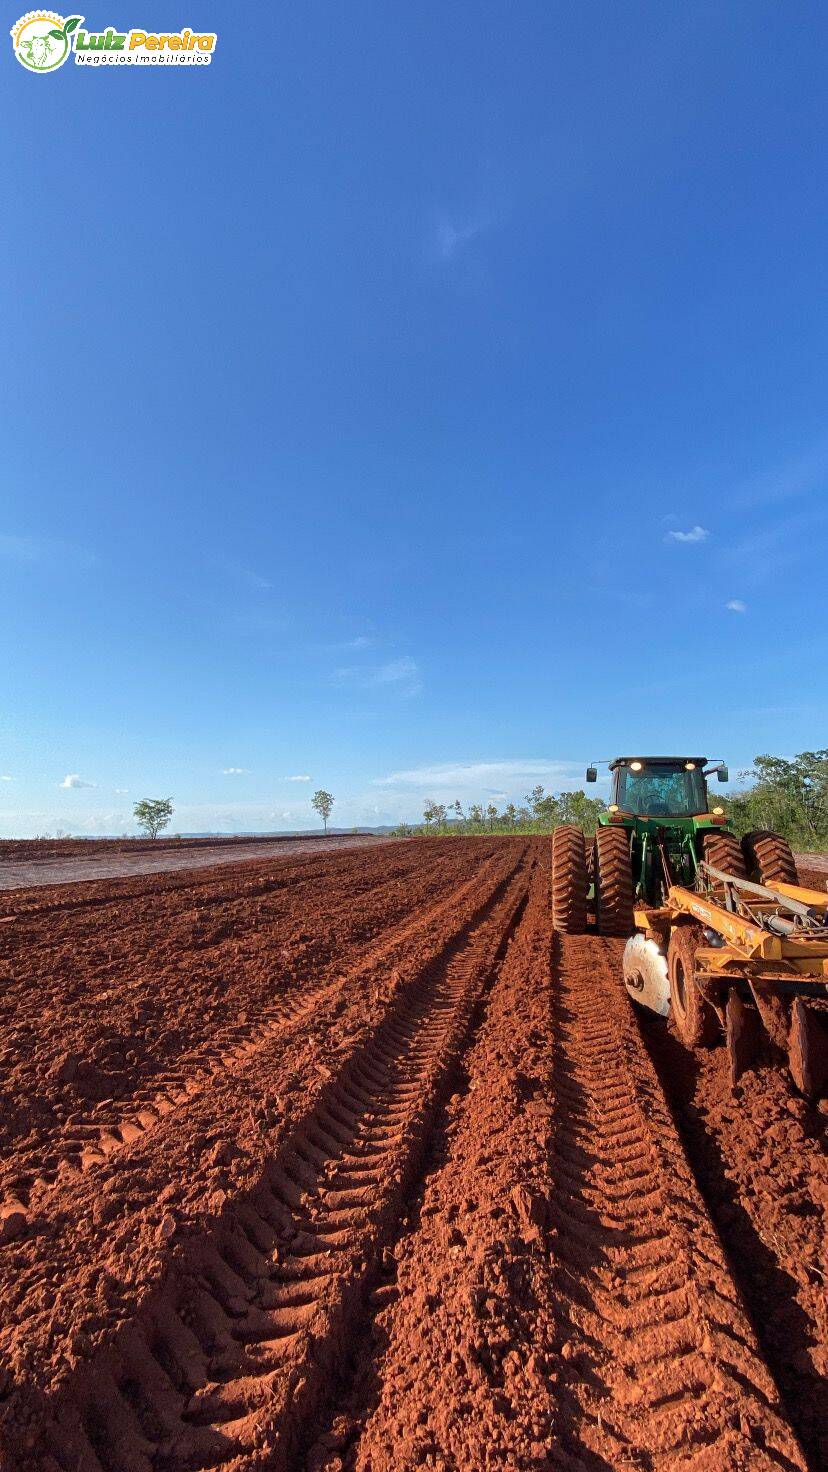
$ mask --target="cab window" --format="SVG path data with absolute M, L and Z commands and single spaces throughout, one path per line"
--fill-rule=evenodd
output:
M 620 768 L 617 773 L 618 783 L 616 800 L 620 808 L 637 816 L 693 816 L 707 811 L 707 794 L 703 772 L 698 768 L 689 772 L 681 765 L 674 768 L 661 766 L 634 772 L 627 767 Z

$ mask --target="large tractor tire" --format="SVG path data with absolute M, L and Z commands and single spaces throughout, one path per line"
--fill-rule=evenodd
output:
M 714 867 L 738 878 L 748 878 L 747 870 L 741 845 L 737 837 L 727 832 L 707 831 L 702 836 L 702 859 Z M 724 887 L 711 880 L 713 896 L 724 898 Z
M 788 842 L 781 836 L 768 830 L 755 830 L 742 838 L 742 847 L 750 877 L 760 884 L 771 886 L 779 882 L 799 885 L 799 878 L 795 861 Z
M 586 931 L 588 882 L 586 859 L 585 837 L 581 828 L 574 825 L 563 825 L 554 830 L 552 841 L 552 909 L 554 930 L 567 934 L 582 934 Z
M 634 929 L 633 910 L 634 890 L 631 863 L 629 834 L 623 829 L 601 826 L 596 830 L 594 859 L 595 906 L 599 933 L 608 936 L 629 936 Z
M 694 980 L 696 950 L 704 941 L 702 927 L 692 924 L 674 927 L 669 941 L 667 962 L 670 991 L 670 1014 L 680 1041 L 690 1049 L 712 1045 L 720 1034 L 716 1013 L 703 998 Z

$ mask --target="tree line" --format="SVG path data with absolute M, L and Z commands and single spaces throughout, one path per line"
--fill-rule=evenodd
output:
M 753 767 L 738 776 L 751 780 L 751 785 L 743 791 L 730 795 L 726 801 L 726 811 L 737 833 L 741 835 L 755 829 L 769 829 L 785 836 L 793 848 L 808 851 L 828 851 L 828 748 L 801 753 L 790 759 L 765 754 L 755 758 Z
M 546 793 L 542 785 L 536 785 L 521 803 L 510 802 L 501 809 L 494 803 L 470 803 L 465 811 L 459 799 L 447 804 L 427 799 L 424 804 L 422 825 L 401 825 L 397 831 L 400 836 L 415 833 L 437 835 L 457 834 L 478 835 L 493 833 L 537 833 L 550 832 L 560 824 L 572 823 L 582 827 L 586 833 L 592 833 L 596 827 L 599 813 L 606 809 L 603 799 L 590 797 L 582 790 L 556 794 Z
M 828 851 L 828 749 L 802 752 L 791 759 L 764 754 L 756 757 L 752 767 L 739 772 L 738 777 L 749 785 L 729 795 L 723 804 L 733 828 L 739 836 L 756 829 L 769 829 L 783 835 L 796 850 Z M 583 790 L 553 794 L 537 784 L 521 803 L 511 802 L 501 808 L 494 803 L 470 803 L 465 809 L 459 799 L 448 803 L 427 799 L 424 804 L 422 825 L 401 824 L 396 831 L 398 836 L 507 833 L 547 833 L 562 824 L 577 824 L 589 835 L 595 831 L 599 814 L 607 809 L 603 799 L 587 796 Z M 723 801 L 717 793 L 716 804 Z

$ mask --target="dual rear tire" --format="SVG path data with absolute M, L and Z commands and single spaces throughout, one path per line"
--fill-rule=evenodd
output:
M 749 877 L 761 884 L 772 886 L 776 883 L 787 883 L 798 886 L 799 878 L 795 861 L 789 845 L 783 837 L 768 830 L 755 830 L 743 836 L 742 847 Z
M 744 878 L 748 877 L 743 851 L 738 838 L 730 833 L 713 830 L 704 832 L 702 836 L 702 857 L 704 861 L 717 869 L 735 877 Z M 713 898 L 723 902 L 725 886 L 711 879 Z
M 799 882 L 796 864 L 788 842 L 780 835 L 768 830 L 754 830 L 743 837 L 741 843 L 733 834 L 710 831 L 704 833 L 702 855 L 707 863 L 729 874 L 767 885 L 781 882 L 795 885 Z
M 552 907 L 554 929 L 563 934 L 583 934 L 587 924 L 587 897 L 590 884 L 594 882 L 596 915 L 599 934 L 611 936 L 629 936 L 633 928 L 633 884 L 628 833 L 619 828 L 598 827 L 588 860 L 586 840 L 583 831 L 575 825 L 563 825 L 554 831 L 552 841 Z
M 585 932 L 587 919 L 587 897 L 590 884 L 594 884 L 596 917 L 599 933 L 608 936 L 627 936 L 632 932 L 634 893 L 628 833 L 622 828 L 598 827 L 588 856 L 584 832 L 575 825 L 564 825 L 554 830 L 552 842 L 553 875 L 552 880 L 553 925 L 560 933 L 579 934 Z M 732 833 L 712 831 L 703 835 L 703 858 L 715 868 L 732 875 L 771 885 L 778 882 L 798 883 L 796 864 L 785 838 L 766 830 L 755 830 L 740 842 Z
M 634 928 L 633 909 L 634 894 L 629 835 L 625 829 L 599 826 L 596 831 L 594 853 L 594 875 L 596 916 L 599 933 L 608 936 L 629 936 Z

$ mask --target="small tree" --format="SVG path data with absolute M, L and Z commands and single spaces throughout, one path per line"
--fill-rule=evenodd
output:
M 332 795 L 326 791 L 320 789 L 313 796 L 311 800 L 311 804 L 323 821 L 324 827 L 324 831 L 327 832 L 327 822 L 330 816 L 334 803 L 334 799 Z
M 540 815 L 545 797 L 544 787 L 538 783 L 525 797 L 525 801 L 527 806 L 531 811 L 532 816 L 537 820 Z
M 160 831 L 169 825 L 173 812 L 173 804 L 171 799 L 144 799 L 134 804 L 134 815 L 139 827 L 148 837 L 155 839 Z
M 445 805 L 430 799 L 425 799 L 423 813 L 425 826 L 429 830 L 433 829 L 438 832 L 445 827 L 447 814 Z
M 559 821 L 559 802 L 552 794 L 545 794 L 538 801 L 534 808 L 535 819 L 542 831 L 552 831 Z
M 586 834 L 593 833 L 597 825 L 598 815 L 606 809 L 603 799 L 587 797 L 583 789 L 559 793 L 557 800 L 557 821 L 563 824 L 573 824 L 582 827 Z

